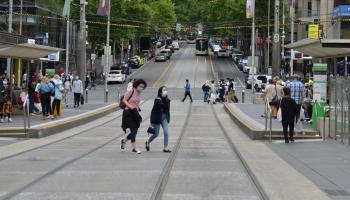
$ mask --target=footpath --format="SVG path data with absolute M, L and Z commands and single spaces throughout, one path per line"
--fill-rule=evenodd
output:
M 348 145 L 339 142 L 332 139 L 327 139 L 323 141 L 316 131 L 308 124 L 304 123 L 303 129 L 307 134 L 298 136 L 295 143 L 285 144 L 281 136 L 282 126 L 277 120 L 273 120 L 272 124 L 274 137 L 272 142 L 269 142 L 265 134 L 265 119 L 260 117 L 264 109 L 264 105 L 258 104 L 225 104 L 224 109 L 235 123 L 231 125 L 226 122 L 226 127 L 238 130 L 231 133 L 231 137 L 237 148 L 237 150 L 250 169 L 252 174 L 270 199 L 332 199 L 341 200 L 350 199 L 350 150 Z

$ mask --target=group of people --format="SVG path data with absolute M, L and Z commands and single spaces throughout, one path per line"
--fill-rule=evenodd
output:
M 264 97 L 268 100 L 271 107 L 271 113 L 273 118 L 280 118 L 282 123 L 285 142 L 289 144 L 289 141 L 294 142 L 294 132 L 295 124 L 299 124 L 304 120 L 308 122 L 312 121 L 311 117 L 312 117 L 312 91 L 311 89 L 313 84 L 309 83 L 302 84 L 300 76 L 295 74 L 291 76 L 291 80 L 288 80 L 283 86 L 281 81 L 278 76 L 268 82 L 270 83 L 266 87 L 264 91 Z M 277 115 L 280 108 L 280 117 Z M 261 116 L 265 117 L 266 113 Z M 287 132 L 289 127 L 289 133 Z
M 122 116 L 122 128 L 125 133 L 125 137 L 121 139 L 120 144 L 120 149 L 125 149 L 125 144 L 129 141 L 131 141 L 132 148 L 132 152 L 139 154 L 142 152 L 136 147 L 136 137 L 142 121 L 142 118 L 139 112 L 141 112 L 140 105 L 141 99 L 141 95 L 146 88 L 148 84 L 142 79 L 138 79 L 136 80 L 131 80 L 129 86 L 130 86 L 132 82 L 132 87 L 129 87 L 124 95 L 123 102 L 125 105 Z M 170 100 L 168 97 L 168 91 L 166 86 L 163 86 L 158 89 L 157 97 L 155 98 L 151 113 L 150 120 L 151 127 L 154 128 L 154 132 L 150 136 L 145 142 L 145 147 L 146 151 L 150 151 L 150 145 L 154 139 L 159 136 L 160 127 L 164 128 L 163 129 L 164 135 L 164 144 L 163 153 L 170 153 L 171 151 L 168 147 L 168 135 L 170 119 Z
M 227 80 L 221 79 L 216 87 L 215 82 L 213 79 L 211 82 L 208 80 L 203 84 L 202 88 L 204 95 L 204 102 L 206 102 L 214 104 L 218 101 L 219 102 L 226 102 L 230 103 L 234 102 L 238 102 L 238 99 L 235 94 L 236 89 L 234 79 L 227 78 Z
M 32 77 L 31 81 L 28 86 L 29 108 L 29 112 L 33 115 L 35 110 L 37 114 L 40 113 L 40 109 L 43 116 L 42 119 L 44 120 L 50 118 L 50 119 L 61 118 L 62 116 L 62 108 L 63 102 L 66 107 L 70 106 L 69 105 L 69 99 L 72 93 L 74 93 L 74 108 L 79 107 L 81 100 L 81 96 L 83 93 L 83 84 L 77 75 L 74 80 L 72 76 L 63 74 L 60 76 L 56 74 L 52 78 L 48 75 L 36 77 Z

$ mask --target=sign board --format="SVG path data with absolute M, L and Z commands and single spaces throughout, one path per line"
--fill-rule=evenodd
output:
M 35 40 L 33 39 L 28 39 L 27 42 L 29 44 L 35 44 Z
M 319 39 L 319 25 L 317 24 L 309 24 L 308 27 L 308 38 L 311 39 Z
M 254 17 L 255 9 L 255 0 L 247 0 L 246 5 L 246 18 L 252 18 Z
M 280 37 L 278 33 L 275 33 L 273 37 L 273 41 L 274 43 L 278 43 L 280 41 Z
M 96 60 L 96 54 L 91 54 L 91 60 L 94 60 L 92 61 Z
M 48 57 L 48 61 L 56 62 L 59 61 L 60 54 L 58 51 L 57 53 L 49 54 Z
M 335 8 L 334 7 L 333 14 L 333 18 L 344 17 L 349 17 L 350 15 L 350 5 L 341 5 L 339 6 Z
M 313 100 L 319 102 L 326 102 L 327 96 L 327 64 L 319 63 L 314 63 L 313 66 L 313 70 L 314 74 L 313 79 Z

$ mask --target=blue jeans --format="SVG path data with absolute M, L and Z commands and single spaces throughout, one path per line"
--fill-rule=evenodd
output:
M 206 92 L 208 91 L 204 92 L 204 102 L 207 102 L 209 100 L 210 96 L 210 92 Z
M 161 123 L 158 125 L 154 125 L 155 133 L 149 138 L 148 143 L 149 144 L 156 138 L 159 136 L 160 128 L 160 126 L 162 126 L 164 135 L 164 146 L 168 146 L 168 123 L 167 119 L 166 114 L 163 114 L 162 116 Z
M 29 113 L 34 113 L 35 107 L 34 97 L 29 97 Z

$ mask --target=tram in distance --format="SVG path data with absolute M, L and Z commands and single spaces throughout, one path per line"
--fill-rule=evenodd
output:
M 197 37 L 196 40 L 196 56 L 207 56 L 208 54 L 208 50 L 209 42 L 207 37 Z

